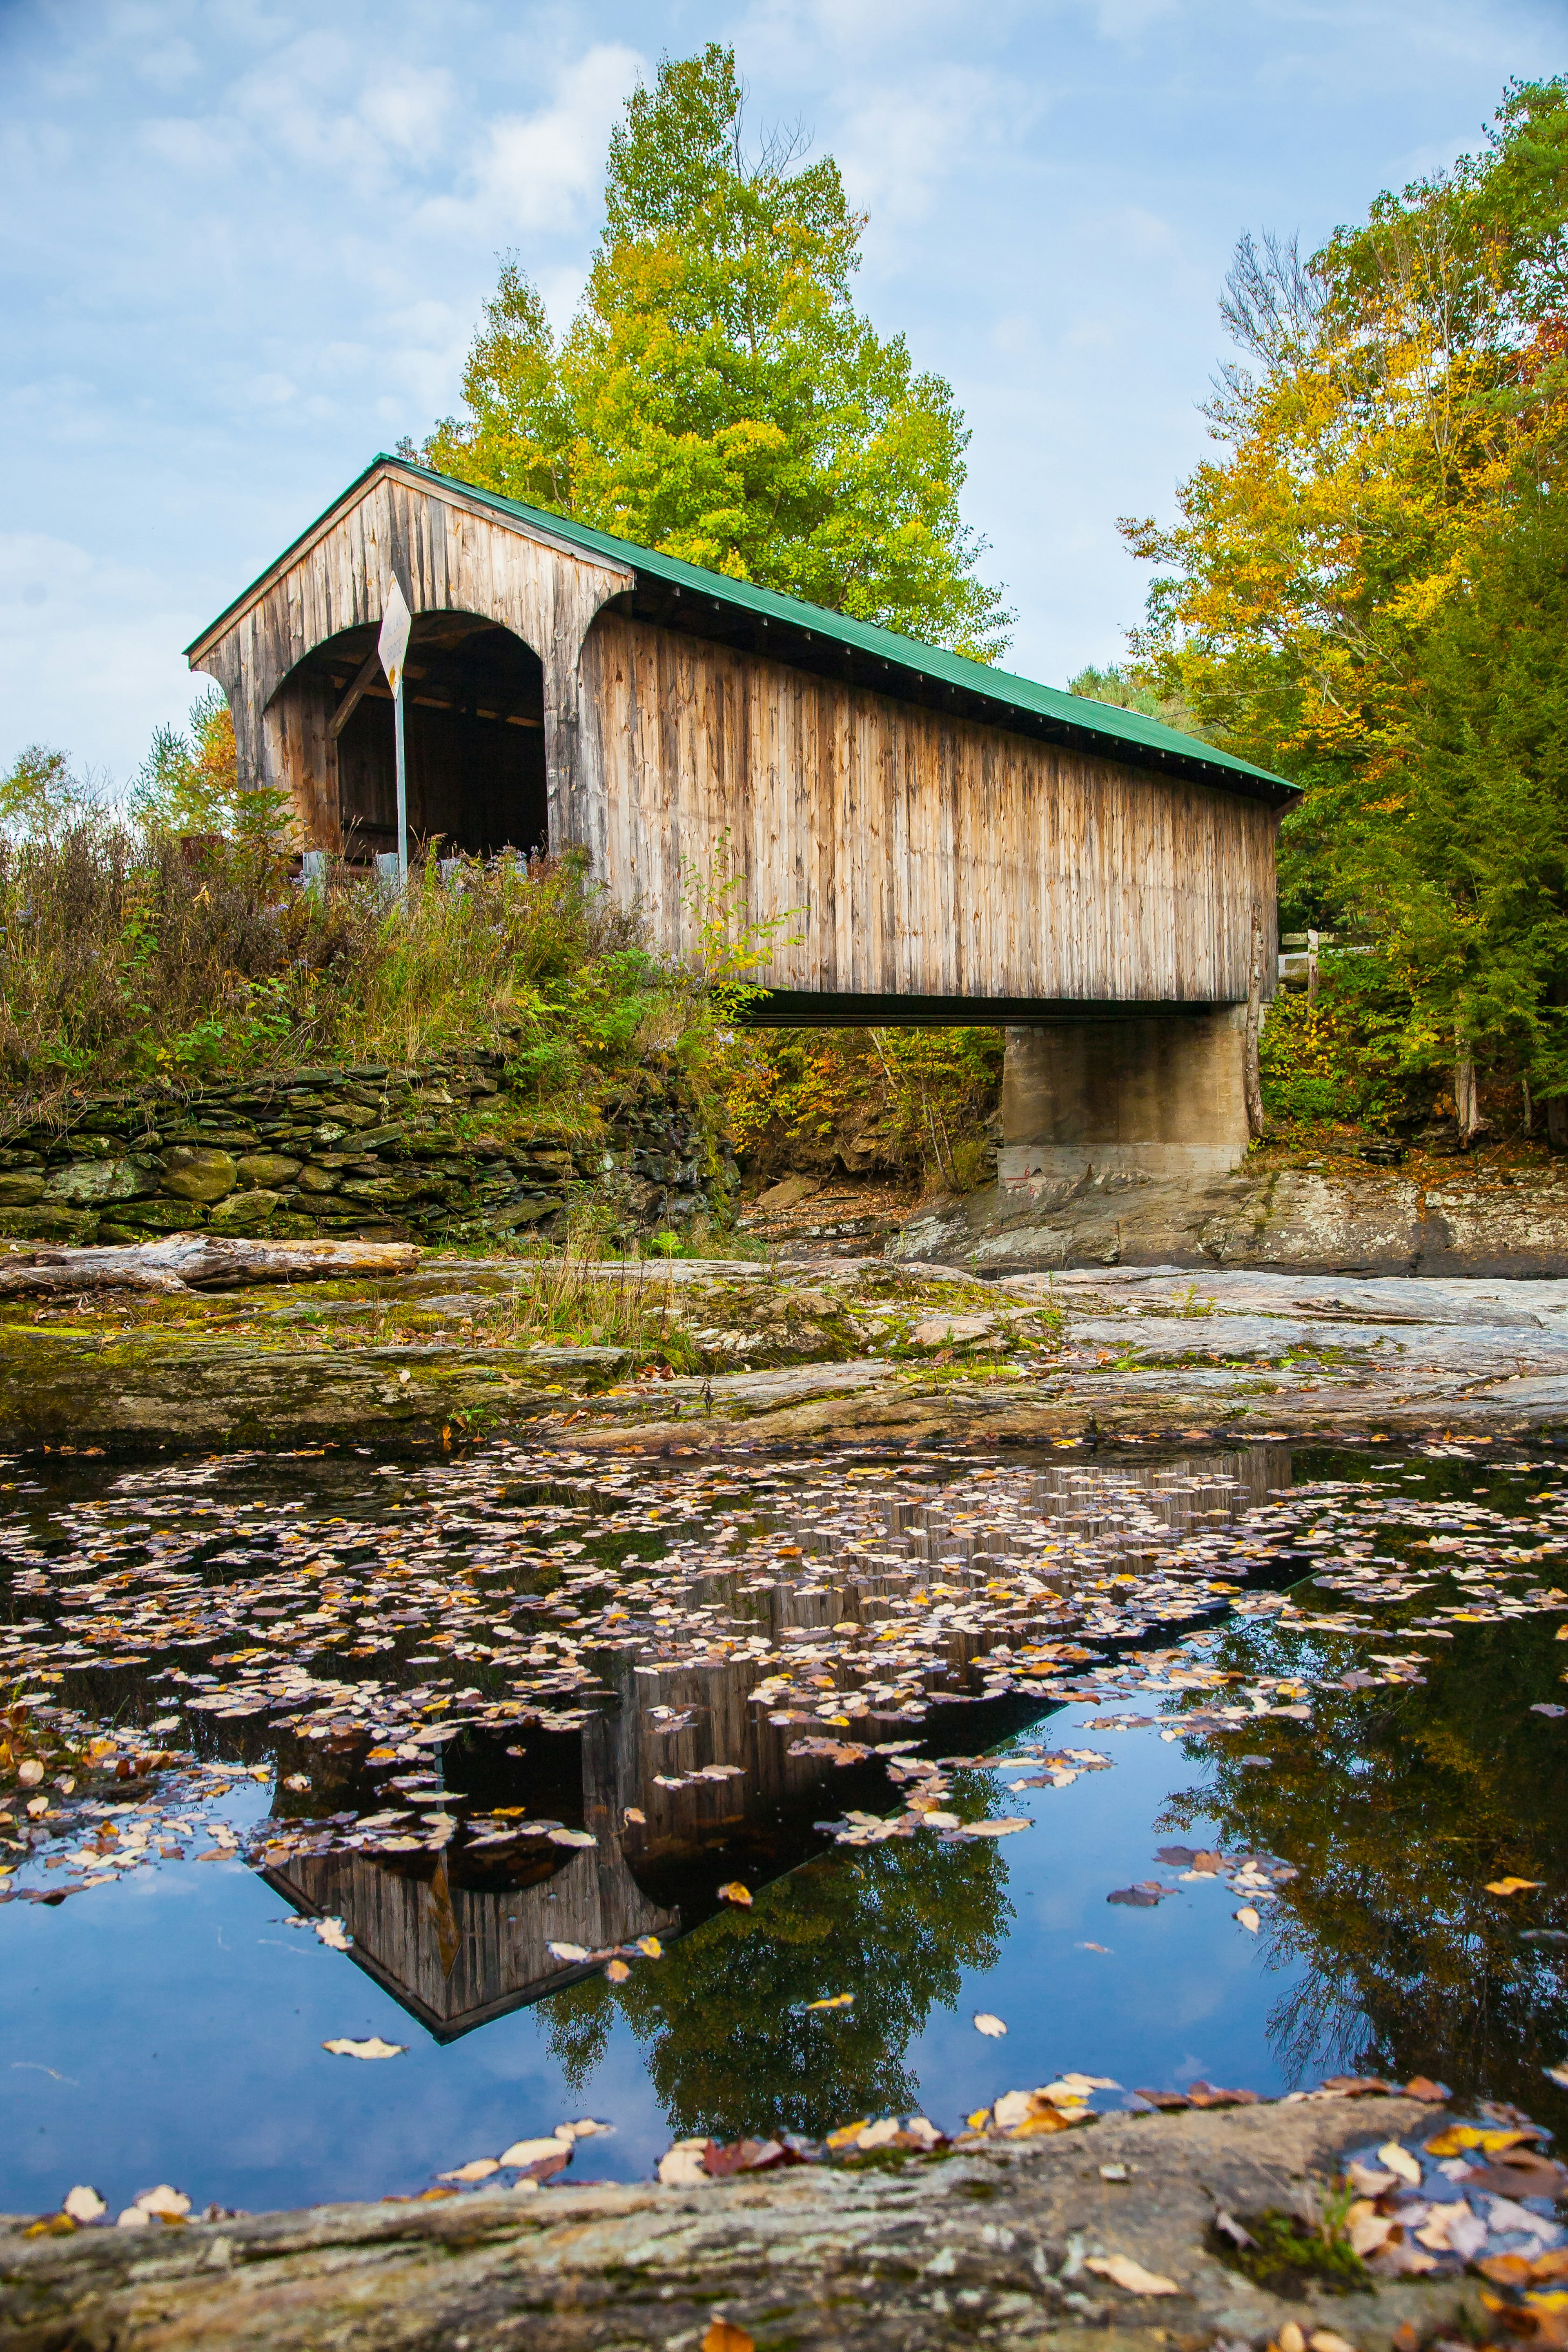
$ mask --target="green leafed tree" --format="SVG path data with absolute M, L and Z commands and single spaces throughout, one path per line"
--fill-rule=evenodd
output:
M 773 132 L 750 152 L 742 135 L 745 96 L 731 49 L 710 43 L 699 57 L 661 62 L 654 85 L 635 90 L 610 141 L 604 229 L 581 307 L 557 340 L 537 291 L 516 259 L 507 259 L 464 371 L 465 417 L 444 420 L 423 446 L 423 461 L 440 470 L 723 572 L 988 659 L 1005 649 L 1009 614 L 975 570 L 984 548 L 960 517 L 968 431 L 949 383 L 916 368 L 903 336 L 881 337 L 855 306 L 852 291 L 865 218 L 850 208 L 834 160 L 805 161 L 801 134 Z

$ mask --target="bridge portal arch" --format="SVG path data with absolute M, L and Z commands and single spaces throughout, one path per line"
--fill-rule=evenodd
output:
M 543 664 L 540 655 L 506 625 L 482 614 L 449 610 L 415 615 L 405 667 L 405 702 L 410 837 L 481 856 L 510 848 L 531 854 L 550 847 Z M 265 766 L 305 812 L 311 842 L 360 860 L 396 850 L 394 704 L 376 651 L 377 625 L 367 621 L 327 637 L 284 677 L 263 711 Z

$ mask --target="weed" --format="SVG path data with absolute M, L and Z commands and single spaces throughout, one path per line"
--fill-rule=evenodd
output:
M 1336 2293 L 1351 2293 L 1372 2284 L 1364 2264 L 1352 2250 L 1347 2233 L 1347 2217 L 1356 2192 L 1342 2188 L 1318 2197 L 1315 2216 L 1271 2209 L 1242 2219 L 1251 2244 L 1239 2246 L 1216 2230 L 1211 2232 L 1211 2247 L 1220 2259 L 1263 2287 L 1276 2293 L 1299 2294 L 1311 2284 Z

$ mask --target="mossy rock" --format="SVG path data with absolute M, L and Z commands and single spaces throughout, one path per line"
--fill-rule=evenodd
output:
M 97 1239 L 100 1219 L 95 1212 L 78 1211 L 41 1202 L 34 1206 L 0 1211 L 0 1238 L 31 1239 L 87 1246 Z

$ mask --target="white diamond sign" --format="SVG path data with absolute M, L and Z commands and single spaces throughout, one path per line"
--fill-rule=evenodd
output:
M 394 576 L 389 583 L 384 603 L 384 611 L 377 645 L 378 655 L 394 694 L 398 693 L 411 630 L 411 614 L 398 583 Z

